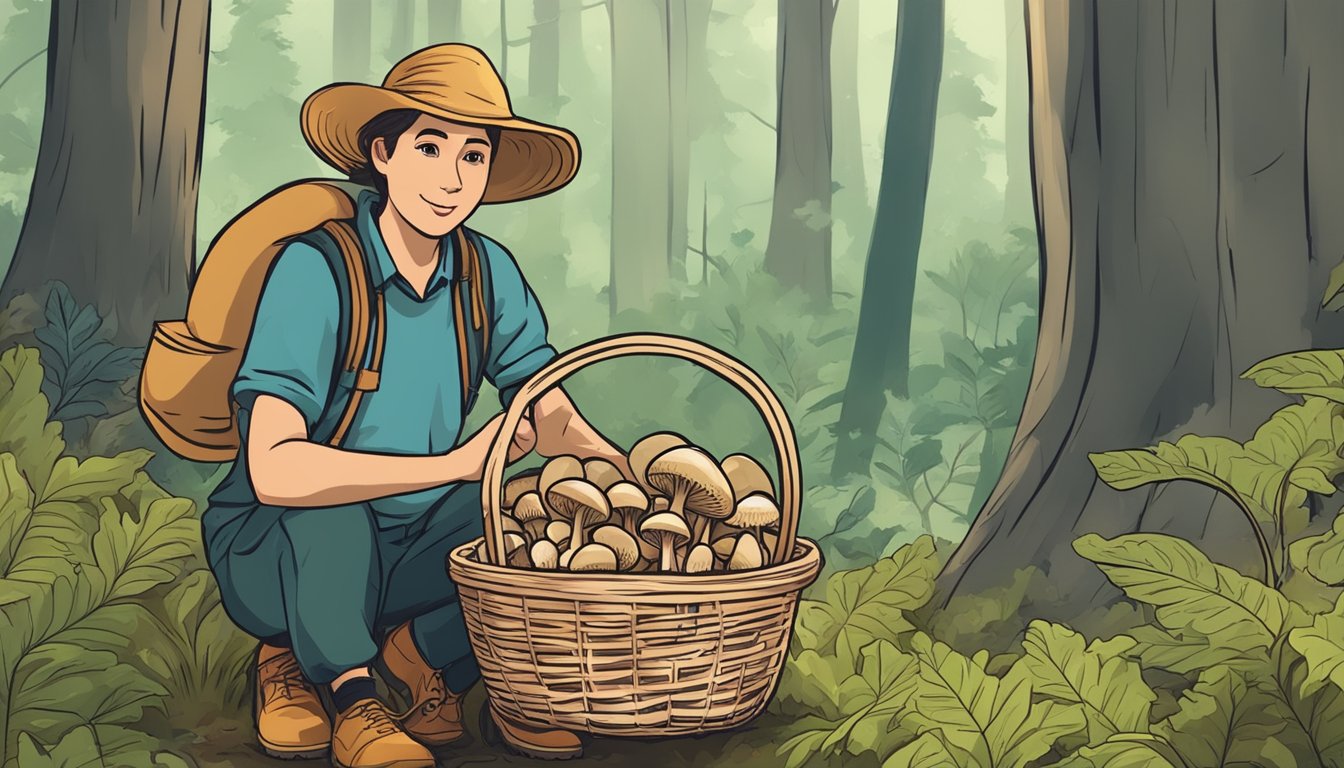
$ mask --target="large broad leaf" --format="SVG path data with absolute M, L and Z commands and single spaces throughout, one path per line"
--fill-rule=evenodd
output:
M 1064 626 L 1039 620 L 1031 622 L 1023 642 L 1025 654 L 1021 662 L 1032 675 L 1036 692 L 1067 703 L 1081 705 L 1087 725 L 1089 743 L 1098 744 L 1116 732 L 1142 732 L 1148 730 L 1150 709 L 1157 697 L 1141 678 L 1139 666 L 1123 655 L 1133 650 L 1135 643 L 1132 638 L 1122 635 L 1108 641 L 1096 640 L 1086 647 L 1083 636 Z
M 9 452 L 15 455 L 18 468 L 35 490 L 45 488 L 53 466 L 64 449 L 60 424 L 56 422 L 48 423 L 48 402 L 41 390 L 43 375 L 37 350 L 19 345 L 0 353 L 0 451 Z
M 1259 362 L 1242 374 L 1242 378 L 1249 379 L 1264 387 L 1274 388 L 1289 394 L 1317 396 L 1344 403 L 1344 350 L 1332 349 L 1314 349 L 1281 354 Z
M 1289 629 L 1309 623 L 1305 611 L 1278 592 L 1225 566 L 1214 564 L 1192 544 L 1180 538 L 1159 534 L 1128 534 L 1108 540 L 1092 533 L 1074 540 L 1074 549 L 1083 557 L 1096 563 L 1111 581 L 1124 590 L 1132 600 L 1155 606 L 1157 619 L 1166 629 L 1196 633 L 1209 638 L 1211 643 L 1263 656 L 1276 639 Z
M 11 727 L 35 733 L 45 738 L 53 738 L 76 722 L 126 724 L 138 722 L 146 708 L 157 708 L 167 691 L 130 665 L 118 661 L 114 652 L 90 651 L 80 646 L 67 643 L 54 642 L 43 645 L 26 655 L 15 677 L 15 687 L 10 704 Z
M 6 576 L 17 552 L 19 543 L 25 536 L 32 513 L 33 495 L 26 481 L 19 472 L 14 455 L 10 453 L 0 453 L 0 578 Z
M 1248 686 L 1239 674 L 1220 668 L 1204 671 L 1195 687 L 1182 697 L 1179 711 L 1153 729 L 1163 736 L 1182 757 L 1186 765 L 1212 768 L 1262 765 L 1260 751 L 1267 740 L 1282 730 L 1285 724 L 1268 704 L 1268 698 L 1257 689 Z
M 911 647 L 919 662 L 919 683 L 903 714 L 903 722 L 921 735 L 936 731 L 946 751 L 955 759 L 955 765 L 982 768 L 1022 768 L 1046 754 L 1059 738 L 1081 731 L 1087 726 L 1079 708 L 1049 701 L 1033 702 L 1031 674 L 1023 664 L 1015 664 L 1002 680 L 984 671 L 988 654 L 982 651 L 970 659 L 919 632 L 912 638 Z
M 1304 697 L 1311 696 L 1325 685 L 1332 684 L 1344 691 L 1344 596 L 1340 596 L 1333 611 L 1315 616 L 1311 626 L 1296 628 L 1289 633 L 1289 642 L 1296 651 L 1301 654 L 1307 665 L 1307 673 L 1300 686 L 1300 694 Z
M 1135 641 L 1134 653 L 1138 655 L 1144 667 L 1160 669 L 1183 676 L 1193 676 L 1206 669 L 1221 666 L 1252 674 L 1263 670 L 1267 661 L 1263 654 L 1248 654 L 1234 646 L 1210 642 L 1210 638 L 1195 632 L 1170 632 L 1160 627 L 1145 625 L 1132 629 L 1130 634 Z
M 959 765 L 958 759 L 951 754 L 939 737 L 938 732 L 927 732 L 894 753 L 882 764 L 882 768 L 943 768 L 954 765 Z
M 63 457 L 55 464 L 46 487 L 41 496 L 42 502 L 95 502 L 102 497 L 114 494 L 131 483 L 136 473 L 154 456 L 151 451 L 144 449 L 135 449 L 110 457 L 96 456 L 80 461 L 73 457 Z
M 931 595 L 933 578 L 937 571 L 932 537 L 922 536 L 871 566 L 835 574 L 828 580 L 825 601 L 803 600 L 800 605 L 797 631 L 802 647 L 856 659 L 860 648 L 877 639 L 893 640 L 914 629 L 903 613 L 916 610 L 925 604 Z
M 19 734 L 17 768 L 187 768 L 195 764 L 165 749 L 160 741 L 146 734 L 115 725 L 78 725 L 67 732 L 54 744 L 45 745 L 26 733 Z
M 1113 735 L 1108 741 L 1097 745 L 1083 747 L 1079 751 L 1060 762 L 1052 764 L 1047 768 L 1189 768 L 1162 738 L 1146 733 L 1125 734 Z
M 1338 726 L 1344 722 L 1344 690 L 1333 684 L 1319 685 L 1310 683 L 1311 668 L 1305 659 L 1288 646 L 1278 657 L 1274 673 L 1259 681 L 1258 686 L 1272 697 L 1272 709 L 1275 715 L 1287 728 L 1275 737 L 1284 742 L 1293 752 L 1299 765 L 1321 765 L 1330 768 L 1344 768 L 1344 729 Z M 1309 695 L 1302 695 L 1303 688 L 1315 690 Z
M 859 754 L 870 750 L 880 754 L 888 753 L 894 745 L 908 739 L 910 735 L 892 725 L 893 719 L 905 705 L 916 685 L 915 658 L 900 652 L 891 642 L 879 640 L 864 647 L 861 653 L 860 671 L 845 681 L 839 691 L 840 708 L 846 719 L 820 746 L 824 753 L 843 745 L 852 753 Z
M 1344 586 L 1344 514 L 1340 514 L 1335 517 L 1331 530 L 1317 536 L 1301 539 L 1293 543 L 1291 550 L 1295 564 L 1314 578 L 1328 585 L 1337 587 Z

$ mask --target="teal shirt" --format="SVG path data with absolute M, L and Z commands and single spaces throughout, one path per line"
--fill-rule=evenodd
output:
M 356 227 L 374 286 L 383 288 L 387 326 L 379 389 L 364 396 L 342 446 L 346 449 L 377 453 L 419 455 L 444 453 L 459 444 L 464 416 L 452 294 L 457 258 L 454 235 L 443 238 L 439 263 L 421 299 L 396 269 L 373 217 L 377 194 L 367 190 L 358 198 Z M 280 251 L 265 282 L 250 339 L 231 392 L 240 404 L 239 427 L 244 440 L 252 404 L 258 394 L 270 394 L 291 403 L 302 414 L 311 435 L 338 419 L 344 402 L 334 402 L 333 374 L 337 364 L 342 302 L 329 259 L 307 243 L 293 242 Z M 494 240 L 480 236 L 494 297 L 484 376 L 498 389 L 501 406 L 507 407 L 523 382 L 558 354 L 547 341 L 547 322 L 538 301 L 510 253 Z M 207 541 L 231 520 L 247 517 L 256 509 L 279 509 L 259 504 L 247 477 L 243 450 L 229 475 L 212 495 L 203 519 Z M 380 528 L 413 522 L 455 486 L 450 485 L 370 501 Z M 265 525 L 263 516 L 248 528 Z

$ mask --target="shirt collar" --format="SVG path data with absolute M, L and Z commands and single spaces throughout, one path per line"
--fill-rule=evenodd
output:
M 376 221 L 374 213 L 380 198 L 376 191 L 367 189 L 360 192 L 357 201 L 356 227 L 362 241 L 373 287 L 377 289 L 384 289 L 387 282 L 399 274 L 387 248 Z M 454 234 L 450 233 L 441 239 L 440 256 L 435 274 L 426 290 L 426 295 L 436 290 L 439 285 L 450 283 L 453 277 L 452 267 L 457 259 Z

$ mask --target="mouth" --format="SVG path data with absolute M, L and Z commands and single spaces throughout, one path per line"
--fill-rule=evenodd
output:
M 442 217 L 448 216 L 455 210 L 456 206 L 445 206 L 436 204 L 420 195 L 421 199 L 428 204 L 436 215 Z

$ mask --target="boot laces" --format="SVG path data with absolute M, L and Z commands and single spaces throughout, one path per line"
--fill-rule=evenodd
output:
M 425 683 L 418 696 L 405 711 L 393 716 L 398 720 L 404 720 L 418 712 L 425 716 L 432 716 L 444 703 L 457 697 L 448 694 L 441 670 L 435 670 L 433 674 Z
M 398 730 L 398 726 L 381 702 L 373 700 L 354 705 L 354 714 L 359 715 L 376 734 L 383 735 L 394 733 Z
M 287 652 L 272 660 L 268 660 L 268 674 L 264 681 L 272 686 L 267 701 L 277 698 L 294 699 L 295 689 L 306 690 L 307 682 L 294 655 Z

